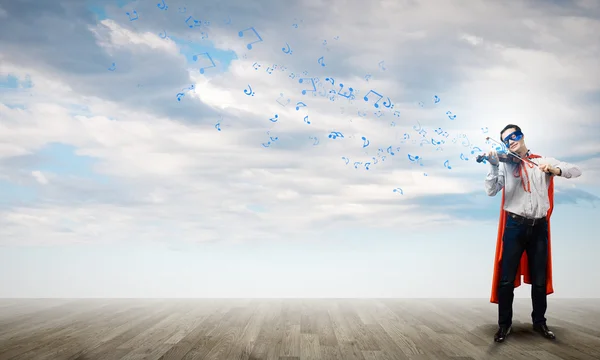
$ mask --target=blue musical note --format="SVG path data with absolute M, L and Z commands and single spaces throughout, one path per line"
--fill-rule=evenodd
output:
M 290 47 L 288 43 L 286 43 L 287 50 L 285 47 L 283 48 L 282 49 L 283 52 L 287 54 L 291 54 L 290 55 L 292 54 L 292 49 L 291 51 Z
M 248 44 L 247 43 L 247 47 L 250 51 L 252 48 L 252 44 L 259 42 L 262 42 L 263 40 L 255 29 L 254 27 L 252 27 L 239 31 L 238 35 L 240 36 L 238 37 L 242 37 L 244 36 L 244 32 L 247 31 L 252 30 L 255 34 L 257 36 L 258 40 L 255 41 Z
M 332 132 L 327 136 L 330 138 L 335 140 L 335 139 L 339 137 L 344 138 L 344 135 L 340 132 Z
M 334 78 L 330 78 L 329 77 L 325 78 L 325 81 L 327 81 L 331 83 L 333 86 L 335 83 L 335 82 Z
M 449 160 L 446 160 L 444 163 L 444 167 L 449 168 L 447 169 L 452 169 L 452 168 L 449 164 Z
M 396 154 L 392 151 L 392 146 L 390 146 L 387 148 L 387 152 L 393 156 Z
M 365 77 L 364 77 L 367 82 L 369 81 L 369 79 L 373 76 L 371 75 L 365 75 Z
M 304 122 L 308 124 L 312 124 L 311 123 L 308 119 L 308 115 L 304 117 Z
M 360 165 L 363 163 L 361 162 L 355 162 L 354 165 L 355 169 L 358 169 L 358 165 Z
M 354 92 L 353 88 L 349 87 L 347 93 L 341 93 L 342 88 L 343 90 L 344 85 L 341 83 L 339 84 L 340 88 L 338 91 L 338 95 L 339 95 L 346 98 L 350 98 L 351 95 L 352 97 L 353 90 Z
M 471 154 L 474 154 L 475 153 L 475 149 L 477 149 L 477 151 L 482 152 L 482 150 L 478 147 L 473 147 L 471 151 Z
M 383 105 L 387 108 L 389 108 L 393 109 L 394 107 L 394 106 L 391 101 L 389 97 L 387 97 L 387 101 L 384 101 Z
M 201 22 L 197 20 L 193 19 L 192 15 L 191 17 L 190 15 L 185 21 L 189 28 L 193 28 L 195 26 L 201 26 Z M 190 22 L 188 21 L 193 20 L 193 24 L 188 23 Z
M 306 104 L 302 102 L 298 102 L 296 106 L 296 110 L 298 111 L 300 107 L 304 107 L 308 106 Z
M 245 88 L 244 93 L 249 96 L 254 96 L 255 94 L 252 90 L 251 86 L 248 84 L 249 91 L 247 88 L 246 90 Z
M 216 124 L 215 127 L 218 131 L 221 131 L 220 126 L 220 122 Z
M 131 14 L 128 12 L 126 12 L 126 15 L 128 15 L 130 21 L 133 21 L 138 19 L 139 18 L 136 10 L 133 10 L 133 14 L 135 15 L 135 18 L 132 18 Z
M 485 131 L 484 128 L 483 127 L 481 128 L 483 133 L 487 133 L 488 131 L 488 127 L 485 127 Z
M 397 192 L 401 194 L 402 196 L 403 194 L 403 190 L 401 188 L 397 188 L 393 190 L 393 192 Z
M 313 78 L 301 78 L 300 80 L 299 78 L 299 83 L 303 83 L 303 80 L 310 80 L 312 84 L 313 88 L 313 90 L 306 90 L 308 89 L 302 90 L 302 95 L 306 95 L 307 91 L 311 91 L 314 92 L 316 91 L 316 87 Z
M 319 144 L 319 141 L 317 137 L 314 137 L 310 136 L 309 139 L 314 139 L 313 147 L 314 146 L 315 146 Z
M 447 114 L 450 120 L 454 120 L 456 117 L 456 115 L 453 115 L 451 111 L 447 111 L 446 114 L 446 116 Z
M 166 5 L 164 0 L 160 0 L 162 1 L 162 4 L 160 3 L 157 4 L 157 7 L 162 10 L 167 10 L 168 8 L 168 6 Z
M 159 33 L 159 36 L 164 39 L 167 37 L 166 30 L 163 30 L 163 32 Z
M 364 149 L 366 147 L 369 146 L 370 142 L 367 138 L 366 140 L 366 137 L 363 136 L 361 139 L 364 141 L 363 146 Z
M 469 161 L 467 160 L 469 160 L 462 152 L 460 155 L 461 160 Z
M 344 159 L 347 166 L 348 165 L 350 160 L 348 158 L 344 157 L 342 157 L 343 161 Z
M 201 67 L 199 71 L 200 71 L 201 74 L 204 74 L 205 70 L 206 69 L 214 67 L 216 67 L 216 66 L 213 60 L 209 54 L 207 53 L 209 52 L 205 52 L 198 55 L 193 55 L 192 59 L 193 59 L 194 62 L 198 61 L 199 57 L 199 56 L 204 55 L 209 59 L 212 65 L 211 66 Z
M 324 66 L 322 67 L 326 66 L 324 62 L 324 57 L 322 56 L 318 59 L 318 63 L 322 66 Z
M 177 101 L 181 101 L 181 99 L 184 95 L 185 97 L 185 94 L 180 92 L 181 93 L 179 93 L 175 96 L 177 96 Z
M 374 107 L 377 108 L 379 108 L 379 104 L 378 103 L 383 97 L 382 95 L 372 90 L 370 90 L 364 97 L 364 101 L 368 102 L 369 101 L 368 97 L 370 93 L 373 93 L 379 97 L 379 99 L 374 103 Z
M 262 143 L 263 148 L 264 147 L 268 147 L 272 144 L 271 143 L 270 141 L 266 143 Z
M 384 61 L 380 61 L 379 64 L 380 69 L 383 71 L 387 70 L 386 69 L 384 66 Z
M 278 120 L 278 116 L 276 113 L 274 117 L 269 119 L 271 122 L 277 122 Z
M 115 71 L 116 67 L 116 64 L 113 62 L 111 66 L 111 67 L 108 68 L 109 71 Z
M 436 95 L 434 97 L 434 103 L 438 103 L 440 102 L 440 98 Z
M 412 162 L 418 161 L 420 159 L 418 155 L 414 156 L 413 156 L 409 154 L 408 155 L 408 159 Z
M 372 164 L 369 162 L 367 162 L 363 165 L 365 165 L 365 169 L 368 170 L 369 170 L 369 166 Z

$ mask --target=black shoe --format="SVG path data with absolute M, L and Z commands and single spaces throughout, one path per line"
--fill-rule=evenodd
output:
M 534 323 L 533 327 L 534 331 L 538 332 L 548 339 L 554 339 L 556 338 L 554 333 L 551 331 L 549 329 L 546 324 L 541 324 L 535 325 Z
M 502 326 L 500 326 L 494 337 L 494 341 L 497 342 L 503 342 L 511 331 L 511 326 L 506 327 Z

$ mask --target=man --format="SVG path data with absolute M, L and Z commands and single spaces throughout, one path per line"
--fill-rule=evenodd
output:
M 503 342 L 510 332 L 512 323 L 514 288 L 520 286 L 522 275 L 524 283 L 531 284 L 532 314 L 533 329 L 549 339 L 555 339 L 555 335 L 546 324 L 547 295 L 553 294 L 550 224 L 550 217 L 553 207 L 554 177 L 575 178 L 580 176 L 582 172 L 577 166 L 551 158 L 531 154 L 525 143 L 525 138 L 519 126 L 510 123 L 500 133 L 501 139 L 510 152 L 519 156 L 522 160 L 516 159 L 516 162 L 499 162 L 498 153 L 493 150 L 488 154 L 490 169 L 485 180 L 485 186 L 488 196 L 494 196 L 502 189 L 502 198 L 493 276 L 492 291 L 490 302 L 498 304 L 498 329 L 494 337 L 495 342 Z

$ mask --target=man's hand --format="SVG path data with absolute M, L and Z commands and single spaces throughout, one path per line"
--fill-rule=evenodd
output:
M 547 173 L 549 173 L 558 176 L 560 173 L 560 169 L 554 167 L 549 164 L 539 164 L 539 169 L 544 172 Z
M 499 160 L 497 154 L 498 153 L 494 150 L 490 150 L 489 154 L 487 156 L 490 163 L 490 164 L 494 165 L 498 165 L 499 164 Z

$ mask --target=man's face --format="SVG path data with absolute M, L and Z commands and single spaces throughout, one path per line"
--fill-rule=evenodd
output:
M 505 130 L 502 134 L 502 140 L 509 149 L 509 150 L 513 152 L 517 152 L 524 147 L 524 135 L 520 133 L 514 128 L 510 128 Z

